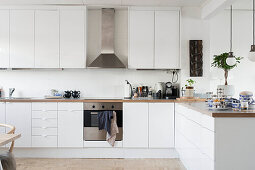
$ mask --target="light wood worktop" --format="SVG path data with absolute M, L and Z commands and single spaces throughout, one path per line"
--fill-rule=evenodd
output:
M 225 110 L 218 110 L 210 109 L 207 104 L 208 103 L 202 102 L 184 102 L 186 103 L 181 103 L 181 105 L 185 106 L 193 110 L 203 113 L 212 117 L 246 117 L 255 117 L 255 106 L 250 106 L 250 108 L 249 110 L 245 110 L 235 111 L 230 108 L 231 109 Z

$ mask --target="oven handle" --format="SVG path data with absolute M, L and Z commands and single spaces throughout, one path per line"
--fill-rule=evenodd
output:
M 95 112 L 92 112 L 89 114 L 93 115 L 97 115 L 99 113 Z

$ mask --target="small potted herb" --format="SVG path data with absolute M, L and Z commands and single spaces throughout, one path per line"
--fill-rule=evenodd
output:
M 195 81 L 191 79 L 186 80 L 187 84 L 185 86 L 186 88 L 185 93 L 185 97 L 192 98 L 194 97 L 194 86 L 193 86 L 195 83 Z

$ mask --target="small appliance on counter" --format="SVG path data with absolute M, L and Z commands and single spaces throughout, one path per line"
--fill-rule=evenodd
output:
M 164 86 L 165 88 L 165 83 L 163 82 L 159 82 L 155 84 L 155 95 L 152 97 L 158 99 L 162 99 L 164 95 L 165 90 Z
M 132 90 L 132 86 L 127 79 L 126 81 L 125 79 L 126 82 L 124 86 L 124 99 L 131 99 L 133 95 L 132 92 L 133 94 Z
M 173 84 L 170 82 L 166 82 L 165 87 L 165 94 L 164 98 L 167 99 L 174 99 L 179 98 L 179 88 L 177 84 Z
M 78 91 L 74 90 L 72 93 L 72 97 L 76 99 L 80 98 L 80 91 Z
M 71 98 L 72 96 L 73 91 L 64 91 L 64 93 L 63 97 L 66 98 Z

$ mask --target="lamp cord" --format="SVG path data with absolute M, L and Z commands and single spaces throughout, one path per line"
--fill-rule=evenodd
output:
M 233 14 L 232 9 L 232 4 L 231 7 L 230 12 L 231 10 L 230 17 L 230 52 L 232 52 L 232 12 Z M 253 0 L 253 1 L 254 1 L 255 0 Z
M 255 14 L 255 3 L 254 2 L 255 0 L 253 0 L 253 45 L 255 45 L 254 41 L 255 42 L 254 26 Z

